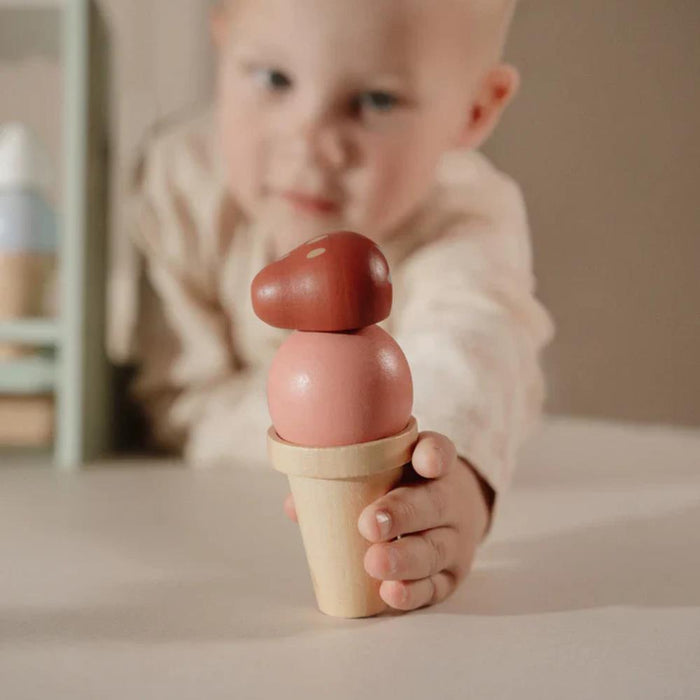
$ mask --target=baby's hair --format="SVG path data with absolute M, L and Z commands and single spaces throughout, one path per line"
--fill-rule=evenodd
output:
M 519 0 L 459 0 L 472 11 L 475 22 L 480 24 L 479 32 L 485 41 L 487 62 L 498 62 L 503 53 L 507 37 L 515 12 Z M 218 6 L 233 5 L 236 0 L 209 0 L 209 5 L 213 7 Z M 430 3 L 441 2 L 444 0 L 425 0 Z
M 507 36 L 514 16 L 518 0 L 463 0 L 469 4 L 474 13 L 475 21 L 480 24 L 480 33 L 489 41 L 489 61 L 499 61 L 504 51 Z

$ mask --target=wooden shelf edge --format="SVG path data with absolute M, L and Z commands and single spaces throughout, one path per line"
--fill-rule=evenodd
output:
M 12 342 L 35 346 L 54 346 L 58 345 L 60 335 L 58 321 L 54 319 L 40 319 L 25 319 L 13 321 L 0 321 L 0 342 Z
M 57 368 L 55 358 L 42 356 L 26 356 L 28 357 L 10 360 L 0 361 L 0 395 L 16 396 L 49 394 L 54 392 L 57 384 Z

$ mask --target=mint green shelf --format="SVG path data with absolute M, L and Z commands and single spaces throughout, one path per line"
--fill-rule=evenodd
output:
M 36 346 L 56 346 L 59 341 L 59 325 L 57 320 L 51 319 L 24 319 L 15 321 L 0 321 L 0 341 L 9 342 L 13 342 Z
M 30 319 L 13 322 L 0 322 L 0 340 L 55 348 L 55 359 L 37 355 L 30 361 L 0 368 L 0 391 L 27 391 L 29 387 L 53 389 L 56 399 L 56 435 L 54 454 L 56 466 L 66 469 L 76 468 L 106 452 L 110 444 L 110 412 L 111 400 L 110 373 L 104 347 L 105 331 L 106 229 L 109 92 L 108 35 L 94 0 L 0 0 L 0 39 L 0 56 L 5 60 L 22 60 L 35 54 L 57 56 L 62 66 L 63 100 L 59 114 L 63 127 L 63 161 L 57 171 L 61 180 L 62 199 L 58 207 L 60 247 L 58 258 L 60 317 L 56 319 Z
M 46 394 L 55 391 L 57 372 L 57 364 L 53 357 L 31 356 L 30 357 L 6 361 L 0 361 L 0 394 L 19 395 Z

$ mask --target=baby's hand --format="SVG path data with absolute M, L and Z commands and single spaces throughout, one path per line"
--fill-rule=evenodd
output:
M 360 516 L 358 526 L 361 534 L 372 543 L 365 557 L 365 568 L 370 575 L 381 580 L 380 595 L 389 606 L 402 610 L 410 610 L 440 602 L 450 595 L 469 572 L 475 552 L 488 524 L 489 510 L 481 483 L 472 468 L 457 457 L 454 445 L 446 436 L 433 432 L 422 432 L 414 450 L 412 460 L 416 478 L 397 487 L 367 507 Z M 296 521 L 293 503 L 290 495 L 285 502 L 285 512 Z
M 402 610 L 410 610 L 442 601 L 450 595 L 469 572 L 476 549 L 487 527 L 489 512 L 477 475 L 466 463 L 457 458 L 455 446 L 446 436 L 433 432 L 422 432 L 413 453 L 412 464 L 417 476 L 410 484 L 400 485 L 366 508 L 359 517 L 359 528 L 362 535 L 373 544 L 365 555 L 365 568 L 370 575 L 381 580 L 380 595 L 389 606 Z

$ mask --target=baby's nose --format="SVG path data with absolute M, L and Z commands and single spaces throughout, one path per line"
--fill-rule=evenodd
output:
M 327 164 L 334 169 L 340 169 L 345 165 L 347 149 L 344 143 L 341 131 L 337 128 L 328 126 L 319 130 L 317 134 L 310 136 L 311 142 L 311 148 L 317 152 L 319 160 Z
M 296 156 L 312 165 L 326 169 L 339 170 L 346 166 L 349 158 L 349 145 L 340 126 L 334 119 L 327 118 L 307 118 L 299 123 L 290 135 L 289 147 Z

